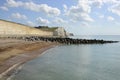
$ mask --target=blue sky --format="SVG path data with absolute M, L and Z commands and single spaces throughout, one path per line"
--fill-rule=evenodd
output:
M 50 26 L 54 26 L 63 27 L 69 32 L 71 32 L 77 35 L 120 35 L 120 0 L 0 0 L 0 19 L 2 19 L 24 24 L 32 26 L 45 25 Z

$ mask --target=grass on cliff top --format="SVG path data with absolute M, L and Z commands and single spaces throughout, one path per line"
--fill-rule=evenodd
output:
M 37 27 L 35 28 L 40 29 L 44 31 L 51 31 L 51 32 L 55 31 L 58 27 Z

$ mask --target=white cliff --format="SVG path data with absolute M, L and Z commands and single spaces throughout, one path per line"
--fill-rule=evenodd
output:
M 66 32 L 64 28 L 63 27 L 59 27 L 53 32 L 53 36 L 66 37 Z
M 0 20 L 0 35 L 33 35 L 46 36 L 53 36 L 53 32 L 49 32 L 40 30 L 35 28 L 20 24 L 8 21 L 2 20 Z

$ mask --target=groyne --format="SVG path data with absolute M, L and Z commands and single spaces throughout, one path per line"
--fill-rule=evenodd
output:
M 3 37 L 5 38 L 18 39 L 24 40 L 27 41 L 40 41 L 53 42 L 64 44 L 99 44 L 112 43 L 116 43 L 120 41 L 113 41 L 109 40 L 111 41 L 107 40 L 103 40 L 91 39 L 78 39 L 68 38 L 54 37 L 48 37 L 34 36 L 21 36 L 17 37 L 19 36 L 15 37 L 17 36 L 14 36 L 10 37 Z

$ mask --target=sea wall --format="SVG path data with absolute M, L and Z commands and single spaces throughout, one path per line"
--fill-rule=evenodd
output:
M 46 36 L 53 36 L 53 32 L 49 32 L 40 30 L 35 28 L 20 24 L 8 21 L 2 20 L 0 20 L 0 35 L 33 35 Z

